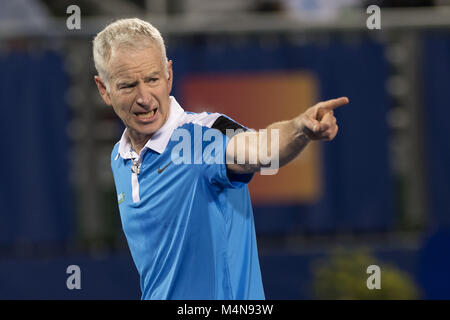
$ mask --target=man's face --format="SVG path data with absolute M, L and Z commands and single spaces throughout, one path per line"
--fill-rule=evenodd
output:
M 153 45 L 144 49 L 137 49 L 121 48 L 114 50 L 109 62 L 109 91 L 107 91 L 103 81 L 97 75 L 95 79 L 101 95 L 104 100 L 108 105 L 112 106 L 115 112 L 123 122 L 128 129 L 129 135 L 133 140 L 144 141 L 148 140 L 166 121 L 169 115 L 170 105 L 170 94 L 172 86 L 172 61 L 167 62 L 167 69 L 164 68 L 159 48 Z

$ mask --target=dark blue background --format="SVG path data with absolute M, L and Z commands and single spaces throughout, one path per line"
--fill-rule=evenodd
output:
M 308 206 L 280 205 L 254 208 L 258 236 L 297 234 L 309 235 L 348 232 L 356 233 L 394 231 L 396 226 L 395 194 L 388 159 L 388 129 L 386 121 L 389 100 L 385 89 L 388 69 L 382 44 L 365 38 L 343 39 L 336 38 L 315 44 L 298 44 L 287 38 L 273 41 L 250 38 L 237 45 L 227 38 L 216 38 L 213 42 L 203 37 L 169 40 L 168 55 L 174 62 L 174 94 L 182 102 L 180 83 L 185 75 L 202 72 L 279 71 L 310 70 L 319 77 L 321 100 L 347 95 L 352 103 L 336 112 L 342 130 L 333 142 L 324 144 L 324 169 L 325 192 L 318 203 Z M 70 169 L 68 159 L 69 142 L 65 130 L 69 119 L 65 96 L 68 85 L 61 54 L 51 51 L 27 53 L 19 51 L 0 56 L 0 100 L 2 113 L 0 118 L 1 178 L 0 248 L 6 249 L 29 244 L 37 246 L 60 246 L 70 243 L 76 235 L 74 196 L 67 176 Z M 450 260 L 448 252 L 450 245 L 449 227 L 450 163 L 449 120 L 450 36 L 446 34 L 426 34 L 422 42 L 424 54 L 421 63 L 425 116 L 426 174 L 430 198 L 428 216 L 429 225 L 425 226 L 419 250 L 398 247 L 374 252 L 381 258 L 394 263 L 412 274 L 424 291 L 424 298 L 450 298 Z M 85 255 L 68 255 L 28 258 L 0 258 L 0 298 L 127 298 L 134 299 L 140 296 L 137 274 L 128 252 L 110 254 L 98 259 Z M 267 298 L 288 299 L 309 298 L 310 262 L 326 253 L 298 254 L 280 252 L 276 254 L 261 252 L 261 265 Z M 70 291 L 65 288 L 66 269 L 69 264 L 80 264 L 83 282 L 81 291 Z

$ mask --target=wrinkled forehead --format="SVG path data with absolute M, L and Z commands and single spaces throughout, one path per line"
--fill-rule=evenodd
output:
M 161 50 L 155 44 L 151 44 L 141 48 L 125 46 L 117 47 L 112 50 L 108 65 L 109 73 L 112 79 L 120 77 L 131 77 L 145 73 L 154 72 L 162 72 L 164 68 Z

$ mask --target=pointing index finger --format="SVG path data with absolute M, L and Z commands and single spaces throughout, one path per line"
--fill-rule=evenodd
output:
M 322 102 L 321 101 L 321 105 L 318 107 L 321 108 L 331 110 L 333 110 L 349 103 L 349 99 L 346 97 L 342 97 L 334 99 L 333 99 Z
M 335 109 L 345 105 L 349 103 L 349 99 L 346 97 L 342 97 L 334 99 L 333 99 L 318 103 L 318 119 L 320 119 L 327 113 L 334 110 Z

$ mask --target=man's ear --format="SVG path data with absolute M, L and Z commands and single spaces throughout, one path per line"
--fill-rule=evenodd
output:
M 111 106 L 112 105 L 110 97 L 105 84 L 101 78 L 97 75 L 93 77 L 95 78 L 94 79 L 100 94 L 105 103 L 109 106 Z
M 173 77 L 172 60 L 168 60 L 167 63 L 168 81 L 169 89 L 169 93 L 170 93 L 172 89 Z

